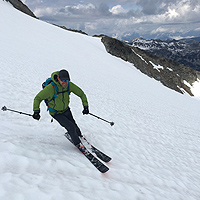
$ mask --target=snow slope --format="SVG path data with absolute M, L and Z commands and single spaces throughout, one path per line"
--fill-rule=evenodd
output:
M 108 54 L 99 38 L 94 38 L 76 33 L 66 31 L 54 26 L 30 17 L 14 9 L 11 5 L 4 1 L 0 1 L 0 67 L 1 71 L 0 85 L 0 105 L 13 109 L 25 112 L 32 113 L 32 103 L 35 96 L 41 89 L 41 84 L 54 71 L 66 68 L 70 73 L 72 81 L 81 87 L 87 95 L 91 112 L 116 123 L 112 126 L 91 116 L 83 116 L 81 101 L 76 95 L 71 95 L 71 108 L 75 118 L 83 133 L 93 144 L 101 149 L 114 159 L 108 164 L 110 171 L 105 174 L 99 173 L 84 156 L 79 153 L 64 137 L 65 130 L 56 122 L 50 123 L 50 117 L 43 102 L 41 106 L 41 120 L 37 121 L 28 116 L 10 112 L 0 111 L 0 199 L 5 200 L 110 200 L 196 200 L 200 199 L 200 161 L 199 110 L 199 101 L 186 95 L 179 94 L 163 86 L 158 82 L 145 76 L 130 64 Z

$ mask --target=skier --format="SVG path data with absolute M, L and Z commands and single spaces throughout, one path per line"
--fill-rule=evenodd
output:
M 40 118 L 40 104 L 42 100 L 46 100 L 47 103 L 48 101 L 48 109 L 50 114 L 53 118 L 59 122 L 59 124 L 67 130 L 75 146 L 81 145 L 81 142 L 79 137 L 82 137 L 82 134 L 73 117 L 71 111 L 69 107 L 69 100 L 70 100 L 69 96 L 70 92 L 72 92 L 76 95 L 81 98 L 82 102 L 82 104 L 84 108 L 82 112 L 84 114 L 89 114 L 89 111 L 87 98 L 84 92 L 76 85 L 70 81 L 70 77 L 68 71 L 64 69 L 59 71 L 58 71 L 51 74 L 51 79 L 56 86 L 57 86 L 58 92 L 56 96 L 57 97 L 53 97 L 55 93 L 55 89 L 52 84 L 48 84 L 45 88 L 38 93 L 34 99 L 33 108 L 34 113 L 33 116 L 34 119 L 39 120 Z

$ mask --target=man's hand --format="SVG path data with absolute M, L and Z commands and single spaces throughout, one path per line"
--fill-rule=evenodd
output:
M 88 106 L 84 106 L 84 110 L 82 111 L 83 115 L 85 114 L 89 114 L 89 110 Z
M 40 113 L 39 115 L 40 112 L 39 111 L 35 111 L 33 115 L 33 118 L 37 120 L 41 119 L 40 118 Z

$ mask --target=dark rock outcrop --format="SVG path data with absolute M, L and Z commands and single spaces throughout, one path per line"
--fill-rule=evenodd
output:
M 61 25 L 52 24 L 65 30 L 66 30 L 79 33 L 86 35 L 89 35 L 81 30 L 71 29 L 64 26 L 59 26 Z
M 14 6 L 12 7 L 14 7 L 22 12 L 31 16 L 35 18 L 37 18 L 31 10 L 24 4 L 19 0 L 5 0 L 9 2 Z
M 188 84 L 192 85 L 197 79 L 200 79 L 200 72 L 192 69 L 193 68 L 186 67 L 176 62 L 166 58 L 162 58 L 158 57 L 136 47 L 133 47 L 124 43 L 124 42 L 118 40 L 107 36 L 102 36 L 101 40 L 105 47 L 107 52 L 124 60 L 134 64 L 134 66 L 142 72 L 150 77 L 155 79 L 160 82 L 167 87 L 183 94 L 186 92 L 192 96 L 193 95 Z

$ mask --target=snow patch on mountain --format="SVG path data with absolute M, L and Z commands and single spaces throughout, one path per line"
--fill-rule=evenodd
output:
M 191 87 L 191 90 L 195 97 L 199 98 L 200 100 L 200 80 L 198 79 L 199 80 L 195 81 Z
M 153 69 L 155 69 L 159 71 L 159 73 L 161 68 L 163 71 L 164 67 L 163 66 L 154 64 L 153 62 L 149 61 L 153 66 Z

